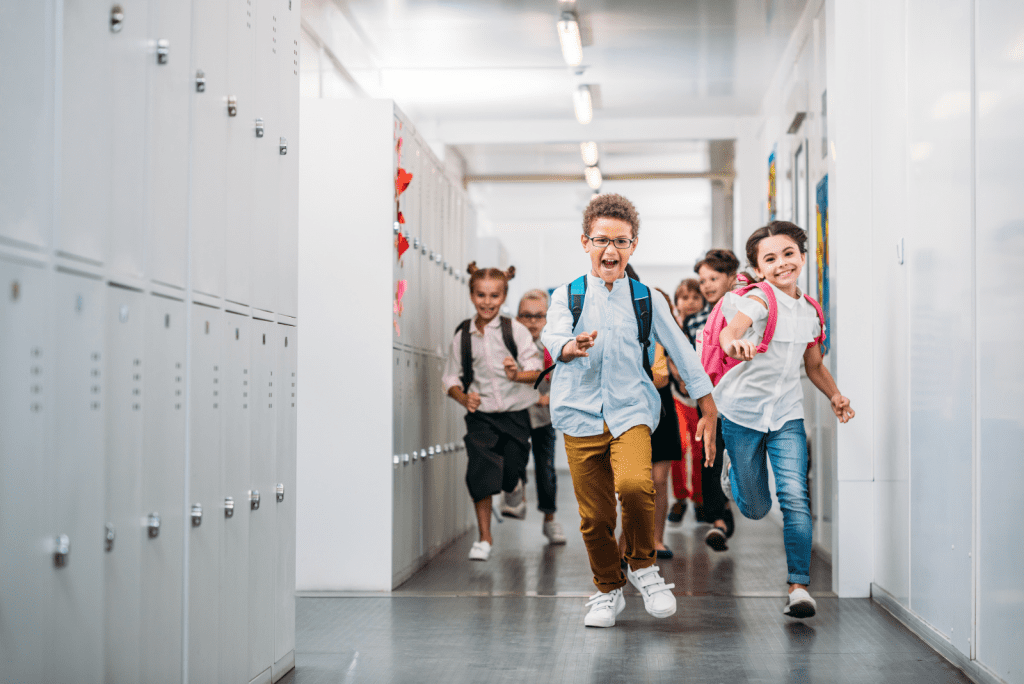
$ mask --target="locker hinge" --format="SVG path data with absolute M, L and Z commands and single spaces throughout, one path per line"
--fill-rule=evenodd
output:
M 225 497 L 224 504 L 224 512 L 225 518 L 229 518 L 233 517 L 234 511 L 234 501 L 233 497 Z
M 237 96 L 229 96 L 227 102 L 228 117 L 235 117 L 237 114 Z
M 157 63 L 163 65 L 168 63 L 169 57 L 169 41 L 166 39 L 159 39 L 157 42 L 156 52 L 157 58 Z
M 204 71 L 200 69 L 196 73 L 196 91 L 200 93 L 205 92 L 206 88 L 206 82 L 205 75 Z
M 260 505 L 260 494 L 258 490 L 251 490 L 249 494 L 250 506 L 251 510 L 258 510 Z
M 149 514 L 147 521 L 148 535 L 151 538 L 157 538 L 159 535 L 161 522 L 160 521 L 160 517 L 158 513 L 154 512 L 154 513 Z
M 264 122 L 262 118 L 255 118 L 255 134 L 258 139 L 264 137 Z
M 118 33 L 121 31 L 124 19 L 124 9 L 119 5 L 115 4 L 111 9 L 110 18 L 110 31 L 114 33 Z
M 193 527 L 198 527 L 201 525 L 203 516 L 202 507 L 201 503 L 197 503 L 192 505 L 191 512 L 191 521 Z
M 107 523 L 105 526 L 105 552 L 113 552 L 116 535 L 115 526 L 111 523 Z
M 62 534 L 56 537 L 54 541 L 54 563 L 55 567 L 60 568 L 66 567 L 69 561 L 70 549 L 70 541 L 68 535 Z
M 279 151 L 280 155 L 287 155 L 288 147 L 286 138 L 282 137 L 281 136 L 279 146 Z
M 276 486 L 276 499 L 278 503 L 283 502 L 285 497 L 285 488 L 283 483 L 278 483 Z

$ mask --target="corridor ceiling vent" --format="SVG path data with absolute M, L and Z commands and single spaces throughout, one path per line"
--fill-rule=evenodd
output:
M 573 100 L 575 116 L 580 124 L 589 124 L 593 117 L 593 102 L 590 87 L 589 85 L 581 85 L 573 92 Z
M 583 160 L 586 166 L 593 166 L 597 164 L 599 158 L 597 144 L 593 141 L 588 142 L 584 142 L 580 144 L 581 154 Z
M 582 42 L 579 24 L 576 14 L 571 11 L 564 11 L 556 25 L 563 58 L 569 66 L 579 66 L 582 61 Z
M 589 166 L 586 168 L 584 173 L 585 179 L 589 187 L 595 191 L 599 190 L 602 184 L 603 180 L 602 174 L 599 167 L 595 165 L 596 166 Z

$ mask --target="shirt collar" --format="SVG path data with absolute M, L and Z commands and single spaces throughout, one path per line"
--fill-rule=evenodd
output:
M 793 309 L 802 298 L 801 294 L 795 299 L 791 297 L 772 284 L 765 281 L 772 289 L 776 297 L 776 301 L 784 306 L 788 309 Z
M 495 316 L 492 320 L 485 325 L 485 328 L 489 328 L 494 329 L 500 327 L 500 321 L 501 315 L 499 312 L 499 315 Z M 474 316 L 471 327 L 471 331 L 473 334 L 482 335 L 482 334 L 477 325 L 475 320 L 476 316 Z
M 599 277 L 594 275 L 592 271 L 587 271 L 588 284 L 588 288 L 594 288 L 599 287 L 610 294 L 613 291 L 626 285 L 628 281 L 628 276 L 624 275 L 613 283 L 613 288 L 611 292 L 607 289 L 605 281 Z

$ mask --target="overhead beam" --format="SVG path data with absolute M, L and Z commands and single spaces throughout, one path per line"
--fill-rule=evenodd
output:
M 447 145 L 557 143 L 586 141 L 607 142 L 733 139 L 742 134 L 755 117 L 733 116 L 656 118 L 600 118 L 600 110 L 589 125 L 581 125 L 573 118 L 557 119 L 473 120 L 439 120 L 433 133 Z
M 465 175 L 463 184 L 476 183 L 580 183 L 585 182 L 584 174 L 483 174 L 481 175 Z M 736 175 L 732 173 L 694 172 L 652 172 L 648 173 L 616 174 L 603 174 L 603 181 L 671 180 L 684 179 L 703 179 L 723 181 L 732 181 Z

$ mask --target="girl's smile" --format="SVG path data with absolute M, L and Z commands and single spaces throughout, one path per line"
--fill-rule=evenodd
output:
M 478 327 L 482 328 L 497 316 L 506 297 L 506 283 L 492 278 L 486 278 L 477 282 L 471 294 L 471 298 L 478 315 Z
M 762 239 L 758 244 L 758 258 L 755 270 L 758 275 L 768 282 L 792 297 L 796 298 L 799 294 L 797 286 L 798 279 L 806 262 L 806 254 L 800 252 L 799 246 L 792 238 L 786 235 L 776 235 Z

